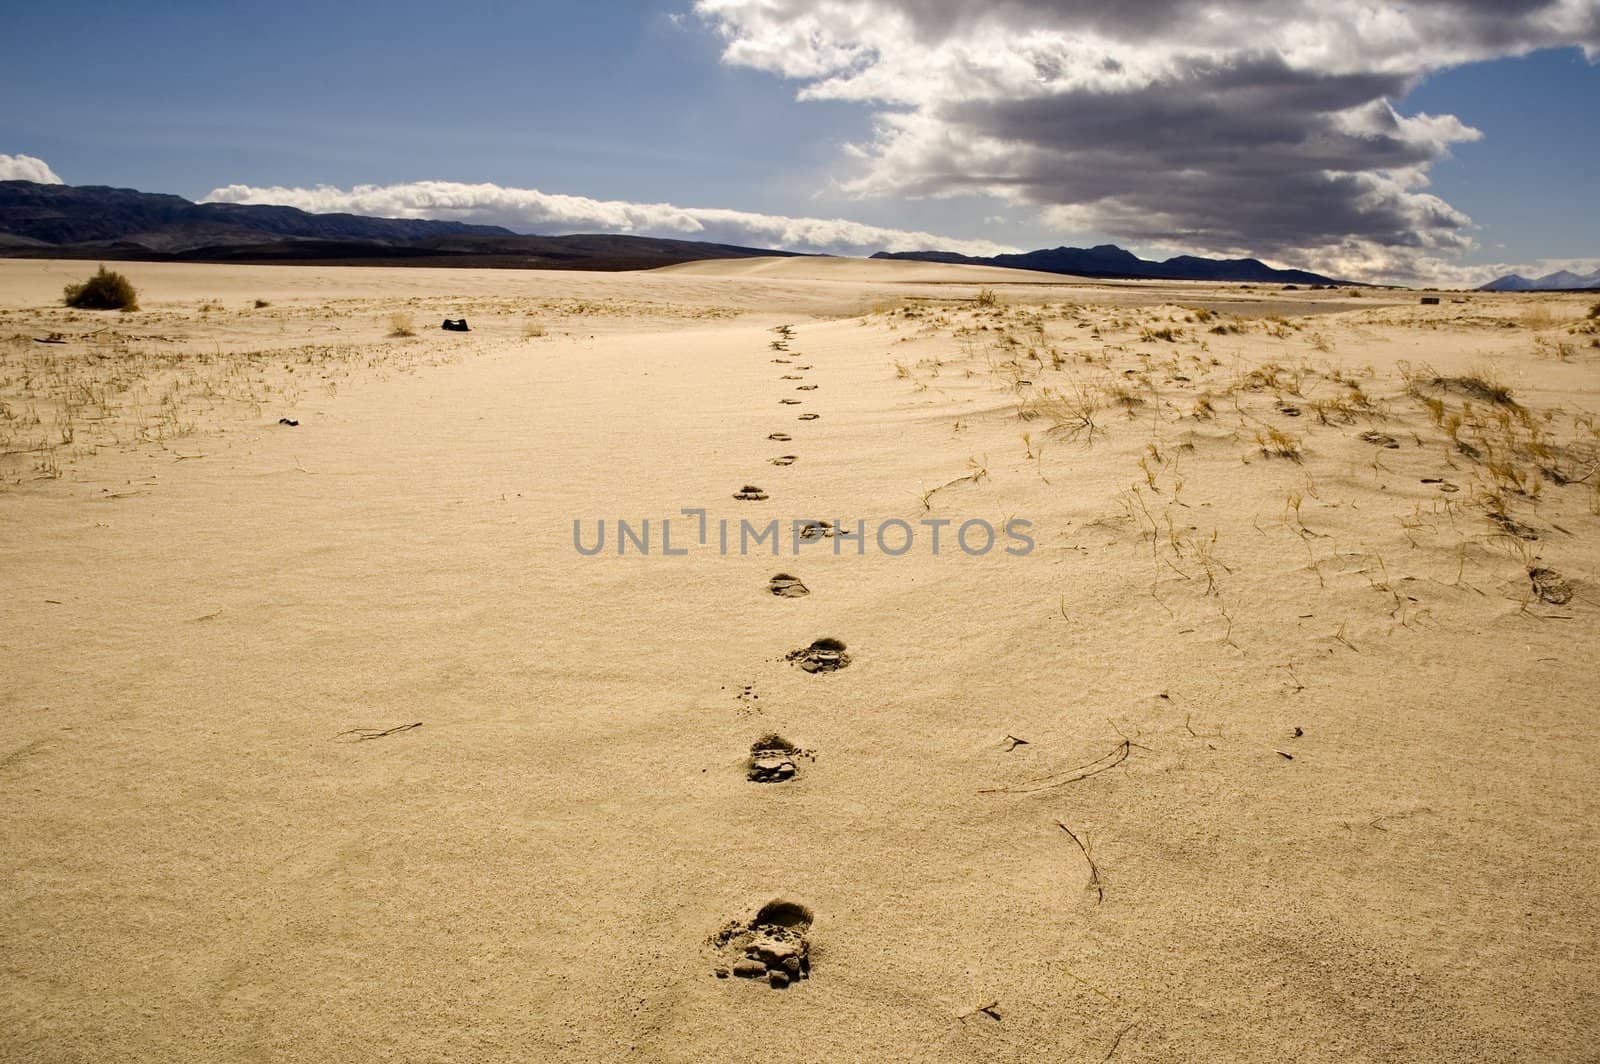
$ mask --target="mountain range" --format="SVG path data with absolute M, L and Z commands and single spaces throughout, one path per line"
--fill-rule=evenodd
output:
M 500 226 L 436 220 L 378 218 L 339 213 L 317 214 L 286 206 L 198 203 L 177 196 L 101 186 L 74 186 L 0 180 L 0 256 L 205 262 L 465 266 L 618 270 L 650 268 L 688 261 L 795 254 L 774 250 L 695 241 L 607 234 L 544 236 L 519 234 Z M 1275 269 L 1255 259 L 1212 259 L 1184 255 L 1160 261 L 1145 260 L 1113 244 L 1084 249 L 1064 247 L 980 258 L 942 251 L 879 253 L 874 258 L 1000 266 L 1092 278 L 1226 281 L 1311 285 L 1349 284 L 1308 271 Z
M 1600 268 L 1585 276 L 1565 270 L 1555 272 L 1531 279 L 1518 274 L 1504 275 L 1480 287 L 1479 291 L 1550 291 L 1600 289 Z
M 880 253 L 872 257 L 1008 267 L 1104 279 L 1143 279 L 1286 283 L 1313 285 L 1342 285 L 1352 283 L 1301 270 L 1272 268 L 1256 259 L 1213 259 L 1185 255 L 1158 261 L 1143 259 L 1115 245 L 1108 244 L 1089 248 L 1062 247 L 987 257 L 976 257 L 941 251 Z
M 504 227 L 449 221 L 374 218 L 348 214 L 316 214 L 285 206 L 196 203 L 178 196 L 107 187 L 39 184 L 25 181 L 0 181 L 0 257 L 67 258 L 114 260 L 506 267 L 617 270 L 651 268 L 689 261 L 791 254 L 786 252 L 694 241 L 604 234 L 547 237 L 518 234 Z

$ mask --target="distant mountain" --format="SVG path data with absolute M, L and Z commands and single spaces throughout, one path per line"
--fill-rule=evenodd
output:
M 1479 291 L 1526 291 L 1533 290 L 1536 286 L 1536 282 L 1519 274 L 1508 274 L 1480 286 Z
M 47 185 L 24 181 L 0 181 L 0 257 L 219 262 L 466 266 L 616 270 L 651 268 L 689 261 L 789 254 L 770 250 L 692 241 L 601 234 L 552 237 L 521 235 L 503 227 L 448 221 L 374 218 L 348 214 L 316 214 L 285 206 L 194 203 L 179 196 L 97 186 Z
M 1008 267 L 1097 278 L 1224 281 L 1324 285 L 1341 285 L 1349 283 L 1306 271 L 1274 269 L 1255 259 L 1218 260 L 1192 256 L 1179 256 L 1162 261 L 1144 260 L 1115 245 L 1101 245 L 1089 249 L 1064 247 L 988 257 L 974 257 L 939 251 L 923 252 L 880 253 L 872 257 Z
M 1533 279 L 1517 274 L 1508 274 L 1481 286 L 1479 291 L 1551 291 L 1600 289 L 1600 268 L 1584 276 L 1567 270 L 1558 271 Z
M 370 218 L 346 214 L 313 214 L 291 207 L 191 202 L 178 196 L 99 186 L 46 185 L 23 181 L 0 181 L 0 231 L 57 245 L 104 241 L 143 243 L 157 250 L 174 251 L 224 240 L 239 242 L 290 238 L 404 241 L 456 234 L 513 235 L 502 227 L 440 221 Z

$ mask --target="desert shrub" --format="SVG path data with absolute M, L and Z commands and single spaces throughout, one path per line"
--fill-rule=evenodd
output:
M 389 315 L 390 337 L 410 337 L 415 336 L 414 319 L 410 313 L 396 312 Z
M 1600 302 L 1597 302 L 1590 307 L 1587 317 L 1591 319 L 1600 319 Z
M 132 311 L 138 309 L 137 293 L 130 281 L 120 273 L 107 270 L 102 264 L 96 273 L 84 282 L 66 285 L 64 291 L 65 304 L 70 307 L 84 309 Z

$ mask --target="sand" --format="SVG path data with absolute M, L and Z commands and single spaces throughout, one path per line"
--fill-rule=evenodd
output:
M 640 274 L 126 265 L 144 301 L 134 315 L 70 313 L 57 300 L 82 263 L 0 262 L 0 612 L 6 680 L 0 688 L 0 1056 L 9 1061 L 1595 1060 L 1599 743 L 1594 726 L 1600 538 L 1600 355 L 1587 297 L 1315 292 L 1213 285 L 1105 285 L 884 262 L 698 265 Z M 717 975 L 717 932 L 778 897 L 810 907 L 810 976 L 785 989 Z M 717 520 L 907 523 L 916 545 L 898 558 L 817 540 L 745 557 L 716 550 Z M 1031 522 L 1032 553 L 963 554 L 948 538 L 970 520 Z M 749 749 L 770 732 L 801 750 L 783 782 L 750 782 Z M 844 642 L 847 667 L 810 673 L 786 656 L 825 636 Z M 651 524 L 651 553 L 616 554 L 616 520 Z M 779 572 L 802 580 L 806 595 L 772 594 Z M 936 556 L 922 521 L 950 520 Z M 411 315 L 415 337 L 390 337 L 393 314 Z M 439 319 L 466 315 L 472 333 L 441 333 Z

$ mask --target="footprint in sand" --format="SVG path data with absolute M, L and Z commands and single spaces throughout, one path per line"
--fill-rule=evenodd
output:
M 747 779 L 752 782 L 763 783 L 782 783 L 793 779 L 798 772 L 797 758 L 811 756 L 811 752 L 802 750 L 781 736 L 770 732 L 752 744 L 747 765 Z
M 781 380 L 800 380 L 804 379 L 802 375 L 791 374 L 787 374 L 780 377 Z
M 810 365 L 800 365 L 795 367 L 801 371 L 808 371 L 814 368 Z
M 1544 567 L 1535 567 L 1528 570 L 1528 574 L 1538 598 L 1547 603 L 1555 605 L 1565 605 L 1573 598 L 1573 591 L 1569 582 L 1556 570 Z
M 784 398 L 779 400 L 780 403 L 786 405 L 800 405 L 801 401 L 793 398 Z
M 785 466 L 792 465 L 797 460 L 797 456 L 793 455 L 784 455 L 770 459 L 771 464 L 778 466 Z
M 806 413 L 798 416 L 798 420 L 805 421 L 811 421 L 820 418 L 820 414 L 814 413 Z
M 806 391 L 817 390 L 818 386 L 813 384 L 808 385 L 801 385 L 797 386 L 796 390 Z
M 842 641 L 824 637 L 816 640 L 807 647 L 794 650 L 787 655 L 785 659 L 799 665 L 802 670 L 812 674 L 836 671 L 849 665 L 851 660 Z
M 797 577 L 784 573 L 780 573 L 771 577 L 768 588 L 771 594 L 778 597 L 802 597 L 809 594 L 809 590 Z
M 756 486 L 750 485 L 745 485 L 737 492 L 733 496 L 736 500 L 747 501 L 761 501 L 765 500 L 769 497 L 763 490 Z
M 809 932 L 814 920 L 813 912 L 803 904 L 782 899 L 775 899 L 763 906 L 749 922 L 731 921 L 708 941 L 727 963 L 718 963 L 713 970 L 717 978 L 726 979 L 730 975 L 747 979 L 764 979 L 773 989 L 781 989 L 809 977 L 811 967 Z
M 829 538 L 835 536 L 835 527 L 828 521 L 808 521 L 801 526 L 799 534 L 802 540 L 813 540 Z
M 778 364 L 790 364 L 792 360 L 783 358 L 773 358 L 771 361 Z
M 779 432 L 775 432 L 768 435 L 768 439 L 773 441 L 784 442 L 793 440 L 790 434 Z
M 1394 437 L 1375 431 L 1367 431 L 1360 434 L 1360 440 L 1389 449 L 1397 449 L 1401 446 Z

